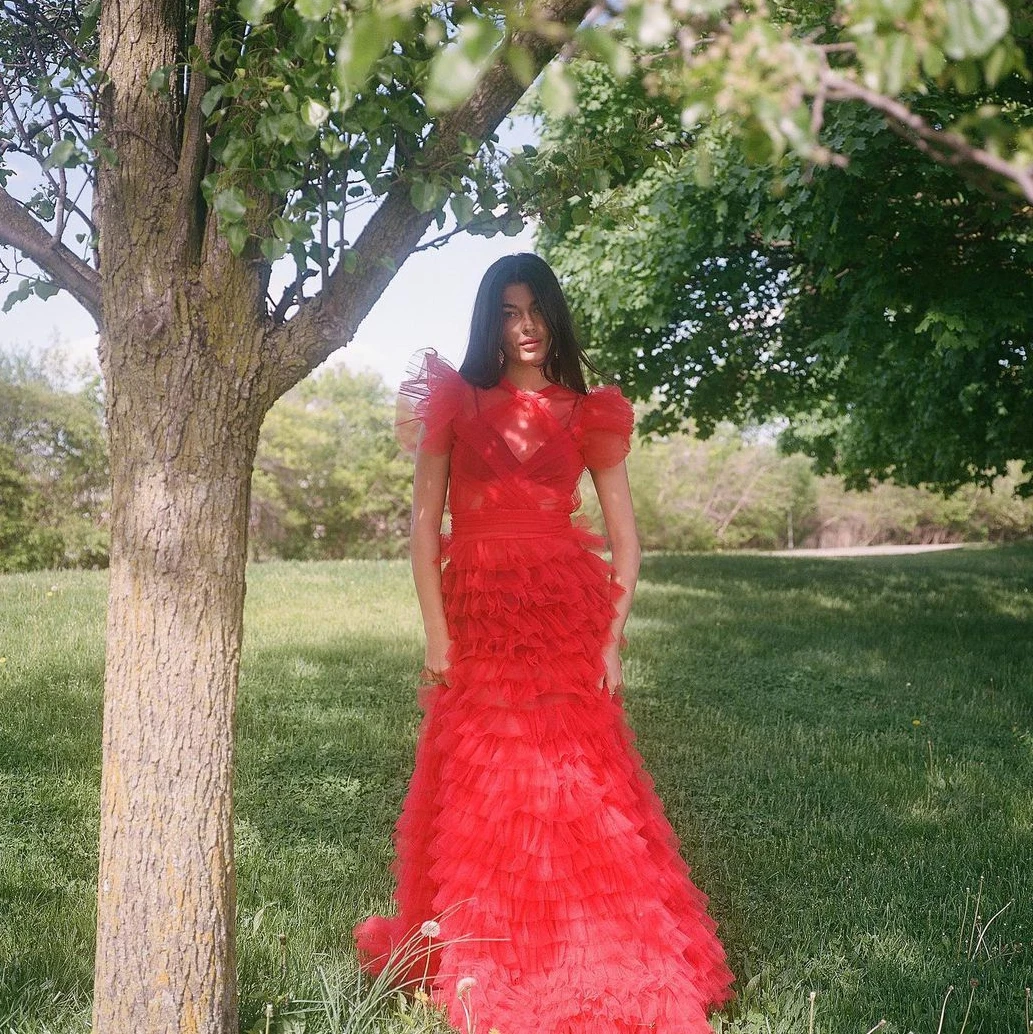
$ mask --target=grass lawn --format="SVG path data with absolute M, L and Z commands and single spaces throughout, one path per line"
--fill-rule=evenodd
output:
M 628 708 L 640 745 L 700 885 L 709 895 L 738 980 L 739 1002 L 714 1024 L 725 1032 L 808 1032 L 812 991 L 815 1033 L 865 1034 L 885 1017 L 885 1032 L 1019 1034 L 1026 1029 L 1026 989 L 1033 981 L 1033 550 L 1030 545 L 907 556 L 836 560 L 723 555 L 647 557 L 630 632 Z M 388 904 L 390 835 L 410 770 L 417 718 L 413 687 L 421 656 L 418 615 L 404 562 L 290 563 L 251 567 L 240 704 L 237 803 L 242 1027 L 265 1031 L 264 1004 L 352 993 L 349 929 L 357 918 Z M 104 575 L 46 572 L 0 580 L 0 1031 L 64 1033 L 88 1028 L 99 768 Z M 412 1017 L 395 1013 L 378 1030 L 423 1029 Z M 312 1012 L 308 1032 L 334 1029 L 326 1014 Z

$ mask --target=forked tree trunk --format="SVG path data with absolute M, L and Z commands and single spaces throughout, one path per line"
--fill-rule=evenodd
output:
M 260 415 L 233 371 L 220 366 L 195 339 L 171 344 L 178 358 L 161 357 L 109 378 L 109 424 L 113 494 L 104 727 L 104 760 L 94 1031 L 100 1034 L 139 1032 L 230 1034 L 237 1028 L 232 790 L 235 692 L 241 643 L 249 485 Z M 107 349 L 127 357 L 133 351 L 116 345 Z
M 101 125 L 119 160 L 99 163 L 95 209 L 101 259 L 102 365 L 107 389 L 112 495 L 110 568 L 94 1034 L 235 1034 L 237 1026 L 232 791 L 235 692 L 239 667 L 250 474 L 262 418 L 274 400 L 347 340 L 433 219 L 412 207 L 405 179 L 391 188 L 355 243 L 356 268 L 338 267 L 317 299 L 308 300 L 289 324 L 275 328 L 265 313 L 269 271 L 251 240 L 242 256 L 231 255 L 202 199 L 201 179 L 208 164 L 202 76 L 192 69 L 190 96 L 146 86 L 158 68 L 181 68 L 188 7 L 179 0 L 125 0 L 100 7 Z M 439 121 L 425 158 L 429 169 L 464 163 L 464 139 L 482 139 L 496 127 L 525 89 L 505 64 L 496 65 L 467 102 Z M 210 46 L 220 12 L 236 11 L 236 4 L 198 0 L 195 44 Z M 588 0 L 550 0 L 538 8 L 546 20 L 578 22 Z M 524 41 L 539 69 L 555 51 L 556 40 L 527 31 Z M 258 231 L 283 199 L 256 195 L 249 217 Z

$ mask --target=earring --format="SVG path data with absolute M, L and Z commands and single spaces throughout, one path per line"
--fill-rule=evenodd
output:
M 505 362 L 505 354 L 504 350 L 500 348 L 498 351 L 498 360 L 500 367 L 504 366 Z

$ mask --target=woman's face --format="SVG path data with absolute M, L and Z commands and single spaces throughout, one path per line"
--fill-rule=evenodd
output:
M 527 365 L 540 368 L 545 364 L 551 343 L 551 335 L 533 293 L 527 284 L 517 283 L 505 287 L 502 297 L 502 346 L 505 358 L 504 367 L 511 367 L 515 365 Z

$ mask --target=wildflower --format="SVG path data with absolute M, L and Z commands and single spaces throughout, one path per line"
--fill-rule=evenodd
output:
M 7 660 L 6 656 L 0 656 L 0 665 L 6 664 Z
M 421 936 L 431 939 L 436 938 L 440 936 L 440 926 L 438 922 L 434 920 L 428 920 L 423 922 L 420 928 L 420 932 Z
M 917 727 L 921 725 L 921 720 L 916 718 L 917 719 L 913 719 L 912 724 L 913 726 Z
M 430 1005 L 431 999 L 427 992 L 421 988 L 416 988 L 413 994 L 414 999 L 418 1002 L 424 1005 Z
M 456 992 L 459 997 L 462 997 L 475 987 L 477 982 L 475 977 L 471 976 L 464 976 L 457 981 Z
M 492 1027 L 491 1029 L 490 1027 L 488 1034 L 501 1034 L 501 1033 L 498 1028 L 494 1027 Z

